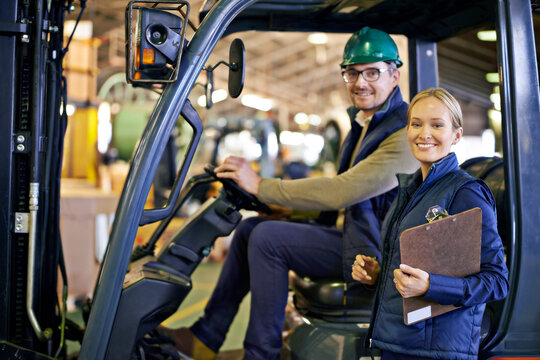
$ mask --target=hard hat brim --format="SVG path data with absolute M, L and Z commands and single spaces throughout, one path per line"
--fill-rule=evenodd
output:
M 382 61 L 394 61 L 399 69 L 403 64 L 403 62 L 398 57 L 397 59 L 386 57 L 364 56 L 356 56 L 343 61 L 340 65 L 342 67 L 349 66 L 347 65 L 361 64 L 374 63 Z

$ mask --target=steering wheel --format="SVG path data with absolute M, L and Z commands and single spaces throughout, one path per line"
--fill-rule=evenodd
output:
M 218 178 L 214 170 L 214 166 L 207 164 L 204 168 L 205 172 L 212 177 L 223 184 L 223 188 L 229 197 L 238 207 L 250 210 L 271 214 L 272 210 L 266 204 L 262 202 L 255 196 L 242 189 L 238 185 L 234 180 L 226 178 Z

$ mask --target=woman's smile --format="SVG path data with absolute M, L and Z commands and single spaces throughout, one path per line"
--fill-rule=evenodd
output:
M 422 150 L 426 150 L 431 149 L 431 148 L 436 146 L 436 144 L 424 143 L 417 143 L 417 146 Z

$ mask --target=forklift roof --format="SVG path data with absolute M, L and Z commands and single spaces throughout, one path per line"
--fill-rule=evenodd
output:
M 351 33 L 365 26 L 377 28 L 393 34 L 403 34 L 407 36 L 430 41 L 438 41 L 475 27 L 486 25 L 495 17 L 496 3 L 489 0 L 463 1 L 456 1 L 438 0 L 405 2 L 398 0 L 298 0 L 294 1 L 278 0 L 266 0 L 255 3 L 245 10 L 232 22 L 227 32 L 233 32 L 250 30 L 269 31 L 315 31 L 341 33 Z M 200 20 L 204 19 L 205 15 L 220 1 L 214 0 L 206 3 L 200 13 Z

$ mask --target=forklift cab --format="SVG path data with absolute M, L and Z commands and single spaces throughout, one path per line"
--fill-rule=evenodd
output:
M 213 68 L 205 64 L 219 40 L 228 35 L 243 31 L 321 32 L 351 34 L 365 25 L 408 37 L 410 94 L 438 85 L 437 43 L 459 33 L 486 25 L 496 27 L 502 130 L 502 159 L 476 159 L 463 165 L 466 170 L 486 181 L 496 196 L 500 234 L 505 243 L 510 287 L 507 299 L 490 305 L 486 312 L 480 359 L 508 359 L 540 355 L 540 308 L 535 300 L 540 298 L 540 286 L 535 272 L 540 252 L 540 233 L 537 226 L 540 203 L 537 181 L 540 177 L 540 127 L 535 125 L 540 109 L 537 65 L 532 14 L 537 8 L 536 2 L 521 0 L 432 1 L 428 2 L 385 0 L 368 1 L 300 0 L 293 1 L 253 0 L 207 0 L 199 12 L 200 24 L 189 37 L 186 30 L 191 9 L 188 1 L 156 1 L 142 0 L 129 2 L 126 13 L 127 77 L 129 82 L 159 92 L 160 96 L 132 158 L 99 274 L 79 355 L 80 359 L 124 359 L 133 354 L 133 345 L 179 305 L 191 287 L 189 275 L 205 253 L 208 244 L 191 248 L 178 243 L 168 252 L 151 259 L 152 266 L 141 267 L 142 259 L 129 263 L 138 226 L 160 221 L 165 224 L 188 193 L 192 184 L 184 181 L 205 126 L 188 98 L 201 71 L 207 74 L 206 92 L 211 93 Z M 9 119 L 0 121 L 5 137 L 1 150 L 9 155 L 9 174 L 1 179 L 8 216 L 0 224 L 6 240 L 0 241 L 6 257 L 0 264 L 5 281 L 10 284 L 1 300 L 0 353 L 38 359 L 60 358 L 65 338 L 55 292 L 45 290 L 57 283 L 57 267 L 62 268 L 61 253 L 56 242 L 39 244 L 47 236 L 36 236 L 35 228 L 21 234 L 15 222 L 26 217 L 14 206 L 45 192 L 31 185 L 44 173 L 58 170 L 40 166 L 38 161 L 44 151 L 61 153 L 64 128 L 54 129 L 56 116 L 51 109 L 49 142 L 38 125 L 18 130 L 18 118 L 8 111 Z M 13 70 L 0 73 L 1 82 L 13 90 L 0 103 L 10 110 L 18 100 L 23 110 L 31 107 L 37 121 L 42 110 L 41 103 L 33 104 L 47 94 L 47 109 L 58 108 L 61 102 L 53 90 L 62 79 L 52 76 L 46 84 L 41 77 L 44 65 L 61 67 L 53 49 L 63 47 L 58 37 L 29 36 L 32 22 L 20 22 L 19 14 L 39 19 L 35 32 L 39 35 L 44 18 L 49 25 L 63 22 L 64 2 L 48 2 L 47 12 L 39 0 L 34 11 L 27 2 L 11 1 L 0 16 L 0 46 L 13 50 L 13 59 L 1 58 L 2 68 Z M 300 327 L 291 336 L 289 344 L 292 358 L 322 358 L 357 358 L 363 351 L 359 343 L 368 323 L 370 298 L 354 298 L 343 308 L 343 286 L 334 281 L 312 282 L 298 278 L 292 283 L 296 293 L 296 304 L 313 327 Z M 189 124 L 193 133 L 166 203 L 162 208 L 144 210 L 144 206 L 161 157 L 179 116 Z M 234 184 L 230 184 L 227 193 L 195 215 L 193 221 L 208 221 L 197 216 L 212 208 L 218 215 L 214 234 L 231 231 L 239 220 L 235 212 L 240 206 L 259 206 L 256 200 L 235 192 Z M 244 58 L 241 45 L 237 43 L 224 63 L 229 69 L 230 95 L 239 96 L 242 90 Z M 34 56 L 33 82 L 23 79 L 26 87 L 20 89 L 14 75 L 18 69 L 15 58 Z M 151 293 L 154 285 L 168 295 L 167 299 L 155 297 L 142 300 L 149 292 L 138 292 L 142 283 L 147 283 Z M 42 198 L 45 208 L 57 209 L 59 194 L 53 192 Z M 39 231 L 48 219 L 31 206 L 31 218 Z M 29 305 L 25 311 L 15 307 L 8 299 L 25 296 Z M 125 304 L 140 299 L 146 313 L 136 313 Z M 179 271 L 169 269 L 180 258 L 191 263 Z M 17 276 L 20 263 L 10 261 L 25 258 L 29 266 Z M 48 258 L 34 256 L 35 245 L 43 253 L 55 253 Z M 39 43 L 31 52 L 19 48 L 35 41 Z M 42 304 L 38 313 L 33 312 L 38 294 Z M 354 334 L 340 340 L 327 334 Z M 203 236 L 186 228 L 185 237 Z M 30 98 L 21 96 L 29 93 L 29 83 L 36 87 Z M 49 232 L 59 238 L 54 224 L 50 223 Z M 50 42 L 47 53 L 41 40 Z M 333 348 L 330 342 L 348 345 Z M 33 170 L 17 173 L 24 166 Z M 230 199 L 244 199 L 236 204 Z
M 530 3 L 526 2 L 483 1 L 463 3 L 433 2 L 427 5 L 389 1 L 380 1 L 374 4 L 349 8 L 346 2 L 325 2 L 301 1 L 285 4 L 262 1 L 220 1 L 206 3 L 200 14 L 201 24 L 183 51 L 178 70 L 178 80 L 166 85 L 139 147 L 134 154 L 130 176 L 137 180 L 138 188 L 124 188 L 123 201 L 139 199 L 149 185 L 140 171 L 146 162 L 160 152 L 159 132 L 167 133 L 170 126 L 167 111 L 174 117 L 185 103 L 189 90 L 213 48 L 221 37 L 243 30 L 317 31 L 351 33 L 364 25 L 377 27 L 390 33 L 405 34 L 409 40 L 410 93 L 414 94 L 422 89 L 439 85 L 435 43 L 461 31 L 489 23 L 496 26 L 498 34 L 498 50 L 503 120 L 503 160 L 485 159 L 473 164 L 464 164 L 476 176 L 482 177 L 491 182 L 498 201 L 498 207 L 503 238 L 507 246 L 507 261 L 510 272 L 511 292 L 505 301 L 492 307 L 487 311 L 482 356 L 488 358 L 494 355 L 519 354 L 529 350 L 536 354 L 540 351 L 540 344 L 532 334 L 538 334 L 538 325 L 531 324 L 521 312 L 536 313 L 540 312 L 526 299 L 539 294 L 540 289 L 526 268 L 532 265 L 540 237 L 535 234 L 528 209 L 537 209 L 532 175 L 540 173 L 540 163 L 530 152 L 540 140 L 540 130 L 529 125 L 538 115 L 538 79 L 531 23 Z M 95 345 L 96 336 L 110 333 L 121 282 L 118 264 L 125 264 L 133 230 L 125 221 L 130 218 L 136 201 L 129 207 L 120 205 L 111 236 L 111 241 L 102 269 L 80 355 L 102 354 L 106 346 Z M 340 314 L 332 305 L 333 301 L 343 304 L 337 282 L 307 284 L 299 279 L 293 281 L 298 306 L 326 321 L 352 321 L 358 329 L 366 326 L 370 299 L 358 298 L 355 310 L 348 309 Z M 338 294 L 337 300 L 318 296 L 333 293 L 320 290 L 326 286 Z M 522 338 L 523 328 L 529 328 L 530 340 Z M 95 312 L 95 308 L 109 310 Z M 291 338 L 292 347 L 295 339 Z
M 101 358 L 109 345 L 95 340 L 110 334 L 117 309 L 122 280 L 134 234 L 133 219 L 148 220 L 151 214 L 147 211 L 140 217 L 136 215 L 150 184 L 146 171 L 153 174 L 151 159 L 160 154 L 162 136 L 170 131 L 171 121 L 187 103 L 187 96 L 207 57 L 221 37 L 243 30 L 267 31 L 271 30 L 350 33 L 365 25 L 376 27 L 390 33 L 407 35 L 409 42 L 410 94 L 438 85 L 438 67 L 435 55 L 437 42 L 465 30 L 488 24 L 494 25 L 497 29 L 503 132 L 503 160 L 483 160 L 479 163 L 467 165 L 474 174 L 493 182 L 498 203 L 500 220 L 507 249 L 507 261 L 510 272 L 510 293 L 506 300 L 493 307 L 493 317 L 487 318 L 481 353 L 483 358 L 540 353 L 539 325 L 531 320 L 540 310 L 528 300 L 540 295 L 540 289 L 532 273 L 540 242 L 533 220 L 539 201 L 534 181 L 540 171 L 540 162 L 532 153 L 540 141 L 540 129 L 532 125 L 539 112 L 538 77 L 530 3 L 526 1 L 490 1 L 460 2 L 432 1 L 429 5 L 412 2 L 379 1 L 352 5 L 348 2 L 302 1 L 286 3 L 223 0 L 218 2 L 208 1 L 200 12 L 201 24 L 183 51 L 177 82 L 167 83 L 140 144 L 134 155 L 129 179 L 134 179 L 133 186 L 125 188 L 113 227 L 110 243 L 102 269 L 81 351 L 82 357 Z M 352 321 L 355 328 L 366 328 L 369 299 L 359 299 L 356 311 L 336 312 L 329 303 L 341 301 L 342 288 L 334 282 L 312 285 L 298 280 L 292 284 L 297 294 L 297 305 L 319 316 L 321 308 L 328 313 L 321 319 Z M 322 292 L 318 286 L 327 286 L 337 294 L 337 299 L 315 297 Z M 482 171 L 486 166 L 490 171 Z

